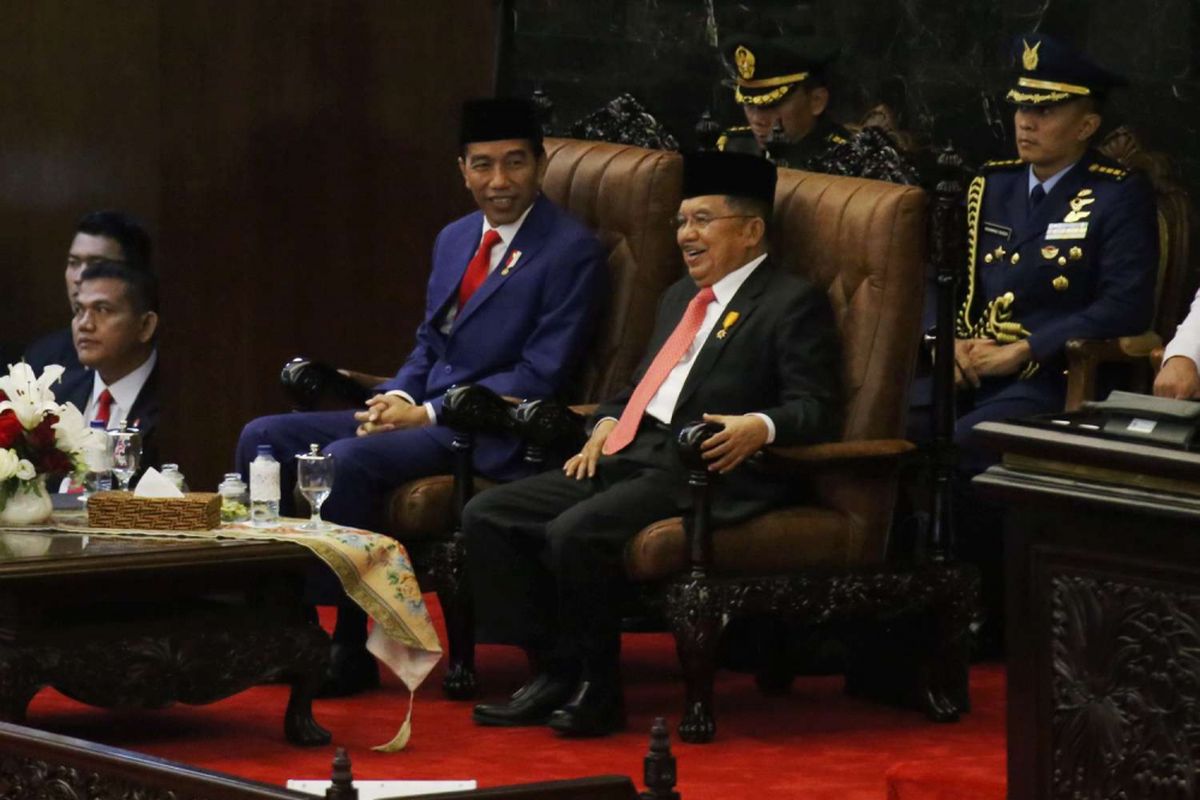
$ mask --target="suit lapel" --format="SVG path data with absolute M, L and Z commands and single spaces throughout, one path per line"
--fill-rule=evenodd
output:
M 707 336 L 686 379 L 675 405 L 676 410 L 685 404 L 717 362 L 724 350 L 744 326 L 747 319 L 756 308 L 758 299 L 771 277 L 773 268 L 768 257 L 746 280 L 723 310 L 714 327 Z M 727 326 L 723 323 L 734 320 Z
M 517 271 L 528 267 L 529 262 L 534 259 L 545 240 L 545 230 L 550 220 L 549 201 L 539 194 L 530 212 L 498 264 L 471 297 L 456 319 L 454 325 L 454 331 L 478 309 Z
M 156 425 L 158 412 L 157 401 L 157 391 L 158 365 L 156 364 L 138 394 L 128 414 L 129 422 L 144 430 L 152 428 Z
M 470 227 L 470 233 L 464 235 L 457 241 L 451 244 L 447 262 L 451 271 L 446 277 L 446 281 L 439 287 L 440 295 L 433 307 L 438 310 L 435 315 L 440 321 L 441 313 L 456 295 L 467 268 L 480 244 L 483 219 L 483 213 L 479 212 L 472 216 L 476 220 L 476 224 Z
M 81 414 L 86 414 L 87 408 L 94 386 L 94 371 L 90 369 L 85 369 L 78 373 L 69 383 L 65 383 L 61 386 L 61 402 L 71 402 Z M 57 391 L 55 397 L 60 397 Z

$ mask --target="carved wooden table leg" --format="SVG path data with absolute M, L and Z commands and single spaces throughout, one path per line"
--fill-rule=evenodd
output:
M 474 627 L 472 599 L 466 575 L 465 550 L 459 535 L 435 547 L 431 570 L 446 626 L 448 642 L 448 658 L 446 675 L 443 680 L 443 693 L 451 699 L 468 699 L 475 696 L 477 686 L 474 662 Z
M 688 578 L 675 583 L 668 592 L 667 614 L 675 636 L 678 655 L 685 675 L 686 694 L 684 715 L 678 729 L 681 739 L 690 743 L 708 743 L 714 738 L 716 727 L 712 703 L 717 644 L 725 623 L 718 588 L 705 580 Z
M 35 657 L 23 648 L 0 644 L 0 720 L 17 723 L 23 722 L 28 704 L 44 683 L 41 677 L 40 667 Z

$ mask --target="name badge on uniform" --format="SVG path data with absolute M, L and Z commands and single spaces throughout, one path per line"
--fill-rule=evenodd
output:
M 1081 222 L 1061 222 L 1048 224 L 1045 235 L 1045 240 L 1064 240 L 1083 239 L 1087 237 L 1088 222 L 1085 221 Z
M 1011 239 L 1012 233 L 1012 228 L 992 222 L 985 221 L 983 224 L 983 229 L 985 233 L 1003 236 L 1006 240 Z

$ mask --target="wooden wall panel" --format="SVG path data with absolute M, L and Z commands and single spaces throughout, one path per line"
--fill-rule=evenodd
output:
M 455 167 L 458 106 L 465 97 L 489 94 L 492 80 L 492 4 L 483 0 L 413 3 L 396 0 L 174 0 L 170 2 L 39 2 L 0 6 L 0 72 L 26 78 L 0 83 L 0 103 L 30 111 L 0 117 L 0 262 L 20 276 L 20 297 L 5 297 L 0 315 L 0 344 L 64 323 L 60 266 L 74 217 L 97 205 L 125 206 L 147 218 L 156 235 L 157 261 L 163 285 L 162 358 L 166 369 L 163 456 L 180 462 L 195 488 L 211 488 L 230 464 L 238 430 L 253 415 L 286 410 L 275 376 L 286 358 L 302 353 L 376 372 L 392 372 L 412 344 L 434 235 L 443 224 L 472 207 Z

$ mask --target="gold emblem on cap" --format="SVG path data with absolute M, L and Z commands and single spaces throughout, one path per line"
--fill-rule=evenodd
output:
M 745 46 L 739 45 L 735 52 L 735 62 L 738 70 L 739 76 L 743 79 L 747 80 L 753 77 L 755 69 L 756 61 L 754 54 Z
M 1044 259 L 1048 260 L 1052 260 L 1058 256 L 1059 250 L 1056 246 L 1045 246 L 1041 249 L 1041 253 Z
M 1039 56 L 1038 51 L 1042 43 L 1039 42 L 1031 48 L 1028 42 L 1023 39 L 1024 50 L 1022 56 L 1022 61 L 1024 69 L 1031 72 L 1037 68 L 1039 61 Z
M 1069 253 L 1069 259 L 1073 261 L 1082 259 L 1083 255 L 1083 252 L 1081 248 L 1076 246 L 1070 248 Z
M 1061 292 L 1066 290 L 1069 286 L 1069 281 L 1067 277 L 1062 275 L 1060 275 L 1052 280 L 1052 285 L 1056 290 Z

